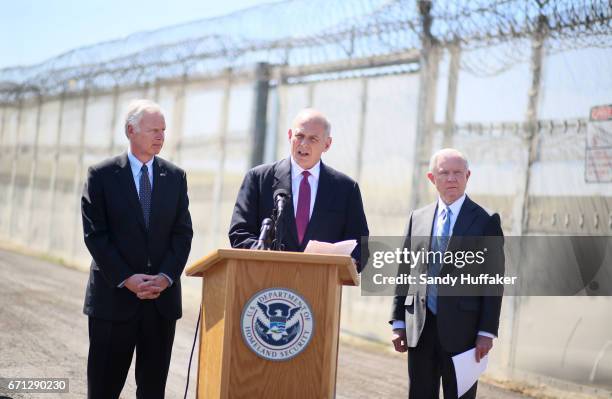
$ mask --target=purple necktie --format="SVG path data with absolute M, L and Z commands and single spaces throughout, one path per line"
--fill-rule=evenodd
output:
M 310 172 L 306 171 L 302 171 L 302 179 L 300 183 L 296 217 L 296 222 L 299 244 L 302 244 L 309 221 L 310 214 L 311 192 L 311 188 L 307 178 L 310 176 Z

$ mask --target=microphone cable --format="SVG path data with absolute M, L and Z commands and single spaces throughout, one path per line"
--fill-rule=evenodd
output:
M 192 346 L 191 353 L 189 358 L 189 362 L 187 376 L 186 386 L 184 395 L 184 399 L 187 399 L 188 390 L 190 377 L 190 372 L 192 361 L 192 359 L 194 351 L 198 333 L 200 322 L 202 310 L 202 303 L 199 310 L 197 323 Z M 197 392 L 196 395 L 197 397 Z

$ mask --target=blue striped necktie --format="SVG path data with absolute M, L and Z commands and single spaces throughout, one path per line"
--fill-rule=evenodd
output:
M 438 252 L 442 252 L 446 251 L 448 244 L 450 235 L 451 215 L 451 211 L 449 207 L 446 207 L 441 214 L 441 218 L 439 221 L 438 226 L 442 226 L 438 230 L 438 234 L 433 237 L 432 250 Z M 432 313 L 437 314 L 437 305 L 438 287 L 434 284 L 428 284 L 427 289 L 427 305 Z M 442 267 L 442 263 L 434 262 L 428 266 L 428 277 L 435 277 L 439 276 Z

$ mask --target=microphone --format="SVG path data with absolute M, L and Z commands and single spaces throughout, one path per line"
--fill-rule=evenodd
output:
M 276 189 L 273 195 L 276 211 L 276 219 L 280 219 L 287 202 L 291 199 L 291 194 L 288 190 L 280 188 L 282 189 Z
M 274 191 L 273 198 L 275 207 L 273 212 L 274 230 L 274 235 L 275 239 L 272 246 L 274 250 L 282 250 L 284 246 L 283 241 L 284 229 L 284 225 L 283 221 L 284 217 L 284 213 L 283 212 L 288 203 L 291 199 L 291 195 L 290 191 L 281 188 Z
M 270 234 L 272 231 L 273 225 L 273 221 L 269 218 L 265 218 L 262 222 L 260 234 L 257 242 L 252 245 L 251 249 L 258 250 L 269 250 L 271 242 L 270 238 Z

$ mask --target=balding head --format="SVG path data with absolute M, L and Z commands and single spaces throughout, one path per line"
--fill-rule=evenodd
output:
M 297 131 L 305 126 L 320 125 L 324 130 L 326 136 L 330 136 L 331 130 L 331 126 L 329 122 L 325 116 L 319 111 L 315 109 L 311 108 L 305 108 L 298 113 L 294 119 L 292 125 L 292 130 Z
M 318 163 L 323 152 L 326 152 L 330 148 L 332 141 L 330 134 L 331 127 L 329 122 L 325 116 L 320 112 L 311 108 L 306 108 L 299 112 L 294 119 L 291 128 L 288 132 L 288 137 L 291 147 L 291 155 L 293 159 L 303 169 L 308 170 Z
M 470 174 L 466 157 L 460 151 L 451 148 L 447 148 L 438 151 L 431 157 L 430 164 L 430 171 L 427 176 L 431 182 L 435 185 L 440 197 L 446 205 L 450 205 L 464 194 Z

